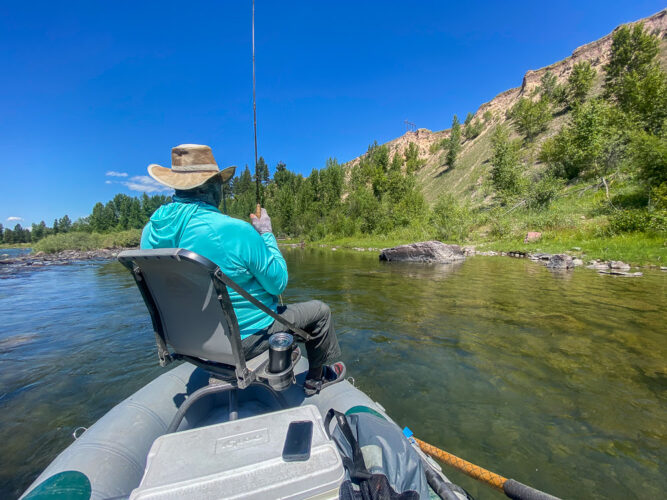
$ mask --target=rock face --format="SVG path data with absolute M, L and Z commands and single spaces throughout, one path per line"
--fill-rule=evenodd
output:
M 566 254 L 553 254 L 549 259 L 546 265 L 548 269 L 569 269 L 574 268 L 574 263 L 572 257 Z
M 383 249 L 379 255 L 380 260 L 389 261 L 421 262 L 442 263 L 449 263 L 461 261 L 465 259 L 465 255 L 462 249 L 457 245 L 450 245 L 437 241 L 427 241 Z
M 524 239 L 524 243 L 527 243 L 537 241 L 541 239 L 542 233 L 540 232 L 536 232 L 532 231 L 527 233 L 525 238 Z

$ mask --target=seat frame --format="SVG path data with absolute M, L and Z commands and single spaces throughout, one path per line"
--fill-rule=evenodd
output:
M 251 386 L 260 386 L 271 394 L 282 407 L 286 406 L 285 398 L 270 385 L 271 381 L 280 379 L 291 373 L 293 384 L 295 381 L 293 371 L 302 354 L 297 346 L 292 353 L 292 364 L 281 373 L 272 373 L 268 371 L 269 354 L 268 350 L 249 360 L 245 360 L 237 319 L 227 289 L 227 285 L 236 290 L 240 287 L 221 271 L 217 265 L 208 259 L 194 252 L 179 248 L 168 249 L 134 250 L 123 251 L 117 257 L 120 263 L 130 271 L 139 290 L 150 315 L 157 345 L 160 365 L 165 366 L 175 360 L 187 361 L 207 371 L 210 377 L 208 385 L 192 393 L 181 406 L 168 428 L 169 433 L 177 430 L 188 409 L 199 399 L 211 394 L 229 391 L 229 419 L 233 420 L 238 417 L 236 389 L 245 389 Z M 224 331 L 230 342 L 235 366 L 224 363 L 169 351 L 163 320 L 155 299 L 147 283 L 140 263 L 148 259 L 172 259 L 176 261 L 186 260 L 204 267 L 212 282 L 220 308 L 221 319 L 229 327 Z

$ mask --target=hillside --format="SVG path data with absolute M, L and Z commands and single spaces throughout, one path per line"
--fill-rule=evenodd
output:
M 568 58 L 540 69 L 527 71 L 523 78 L 521 86 L 504 91 L 488 102 L 481 105 L 473 116 L 484 123 L 484 130 L 475 139 L 464 141 L 454 169 L 446 167 L 442 150 L 434 151 L 435 144 L 450 136 L 450 130 L 432 131 L 423 128 L 403 135 L 386 143 L 392 156 L 397 153 L 403 155 L 409 144 L 414 143 L 419 148 L 420 158 L 426 162 L 417 173 L 417 178 L 427 202 L 432 206 L 442 194 L 452 194 L 458 199 L 470 200 L 474 205 L 481 205 L 490 198 L 485 184 L 490 174 L 491 134 L 496 126 L 509 121 L 505 114 L 523 97 L 529 97 L 538 86 L 545 73 L 550 72 L 555 75 L 559 84 L 565 84 L 575 64 L 587 60 L 598 73 L 591 94 L 599 94 L 604 80 L 604 65 L 609 62 L 613 34 L 619 30 L 620 26 L 611 33 L 600 39 L 577 48 Z M 535 141 L 522 149 L 522 157 L 527 169 L 540 169 L 537 153 L 544 140 L 558 131 L 568 121 L 569 111 L 554 116 L 546 131 L 538 136 Z M 643 22 L 646 29 L 657 34 L 661 40 L 660 63 L 667 69 L 667 9 L 629 25 Z M 353 168 L 358 164 L 363 155 L 345 164 L 347 168 Z

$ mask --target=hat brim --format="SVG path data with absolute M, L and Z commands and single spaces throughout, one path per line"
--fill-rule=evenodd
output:
M 148 166 L 148 174 L 158 182 L 173 189 L 184 190 L 192 189 L 202 185 L 210 179 L 216 176 L 220 176 L 222 182 L 226 181 L 234 175 L 236 166 L 232 166 L 220 171 L 181 172 L 179 172 L 156 164 L 152 164 Z

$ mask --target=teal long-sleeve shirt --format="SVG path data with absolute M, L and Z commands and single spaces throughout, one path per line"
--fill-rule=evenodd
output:
M 277 306 L 277 297 L 285 290 L 288 280 L 287 265 L 278 247 L 274 235 L 270 233 L 259 234 L 249 223 L 224 215 L 216 208 L 204 202 L 180 202 L 177 197 L 174 202 L 162 206 L 153 215 L 143 231 L 141 241 L 141 249 L 166 248 L 183 248 L 199 254 L 214 262 L 229 277 L 266 306 L 275 311 Z M 228 287 L 229 294 L 239 325 L 242 339 L 271 325 L 274 320 Z

